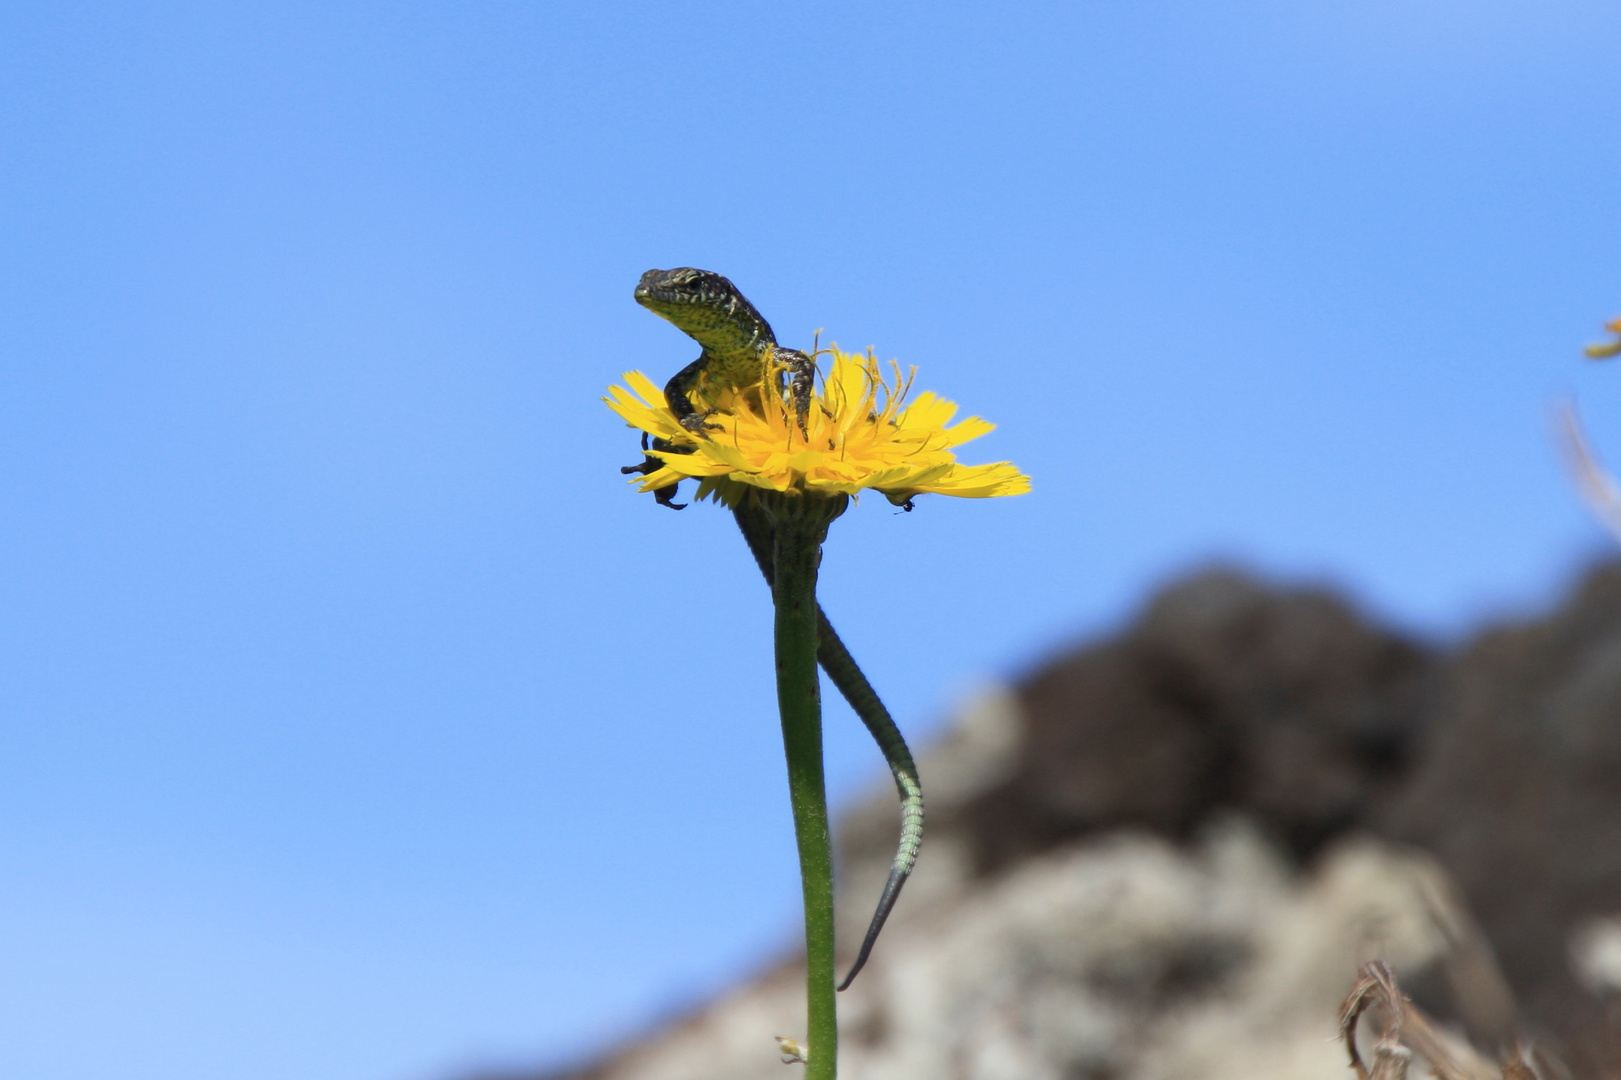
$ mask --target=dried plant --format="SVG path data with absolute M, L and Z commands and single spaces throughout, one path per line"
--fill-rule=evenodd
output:
M 1517 1045 L 1506 1046 L 1496 1067 L 1465 1042 L 1444 1032 L 1402 994 L 1393 971 L 1381 961 L 1364 964 L 1361 974 L 1341 1008 L 1340 1032 L 1358 1080 L 1405 1080 L 1412 1061 L 1421 1060 L 1438 1080 L 1538 1080 L 1538 1073 L 1527 1064 Z M 1373 1039 L 1371 1070 L 1358 1047 L 1358 1027 L 1365 1014 L 1377 1017 L 1379 1025 Z

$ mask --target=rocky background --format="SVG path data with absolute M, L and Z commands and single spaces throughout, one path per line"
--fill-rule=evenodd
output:
M 1056 658 L 1011 689 L 974 701 L 920 763 L 930 813 L 923 859 L 866 972 L 842 998 L 841 1074 L 852 1080 L 1303 1080 L 1351 1076 L 1336 1035 L 1340 1003 L 1366 960 L 1388 961 L 1414 1000 L 1489 1057 L 1506 1045 L 1535 1045 L 1543 1076 L 1621 1076 L 1613 1006 L 1621 986 L 1621 565 L 1595 570 L 1544 619 L 1494 627 L 1446 652 L 1377 626 L 1329 591 L 1272 588 L 1234 571 L 1209 572 L 1166 589 L 1124 633 Z M 722 998 L 586 1068 L 545 1080 L 784 1080 L 772 1036 L 801 1033 L 800 968 L 788 959 Z M 863 927 L 889 863 L 898 820 L 892 791 L 881 790 L 846 815 L 839 830 L 841 927 Z

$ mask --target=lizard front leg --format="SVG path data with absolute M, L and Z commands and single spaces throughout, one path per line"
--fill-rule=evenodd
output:
M 772 355 L 773 361 L 788 374 L 792 405 L 794 409 L 802 436 L 808 437 L 807 420 L 816 371 L 815 361 L 811 356 L 797 349 L 781 347 L 774 347 Z
M 705 352 L 669 380 L 664 389 L 667 406 L 683 428 L 701 435 L 704 430 L 717 428 L 704 422 L 713 410 L 699 412 L 691 403 L 689 394 L 711 359 Z M 680 484 L 672 484 L 653 490 L 657 504 L 678 510 L 686 505 L 673 502 Z M 642 464 L 620 468 L 622 474 L 651 474 L 663 466 L 662 460 L 645 454 Z M 679 446 L 662 439 L 653 439 L 652 448 L 664 452 L 691 452 L 690 448 Z M 647 436 L 643 435 L 643 451 L 648 448 Z
M 664 395 L 670 411 L 683 428 L 700 435 L 706 430 L 719 430 L 718 426 L 706 424 L 707 417 L 713 414 L 713 409 L 700 412 L 692 405 L 689 395 L 701 376 L 714 360 L 706 351 L 671 378 L 664 388 Z

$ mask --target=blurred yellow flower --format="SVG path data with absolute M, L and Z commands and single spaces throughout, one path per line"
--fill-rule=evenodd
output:
M 741 390 L 702 388 L 713 407 L 702 435 L 681 428 L 659 389 L 641 372 L 625 373 L 627 387 L 613 386 L 604 402 L 628 423 L 657 439 L 649 454 L 663 465 L 634 483 L 645 493 L 691 477 L 700 481 L 698 498 L 712 497 L 733 506 L 749 488 L 832 496 L 874 489 L 899 506 L 918 494 L 933 493 L 975 498 L 1021 494 L 1029 491 L 1029 479 L 1008 462 L 971 466 L 958 464 L 952 449 L 995 428 L 976 416 L 951 424 L 957 406 L 926 390 L 907 403 L 915 368 L 906 378 L 892 362 L 893 381 L 886 380 L 870 349 L 865 356 L 826 349 L 833 358 L 823 386 L 812 397 L 804 431 L 781 390 L 773 365 L 764 365 L 759 383 Z
M 1587 346 L 1584 350 L 1586 356 L 1592 359 L 1602 359 L 1616 356 L 1621 353 L 1621 340 Z M 1614 334 L 1621 335 L 1621 317 L 1606 324 L 1605 329 Z

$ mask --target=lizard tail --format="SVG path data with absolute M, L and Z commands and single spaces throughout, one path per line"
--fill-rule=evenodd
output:
M 824 615 L 819 617 L 820 636 L 818 658 L 829 677 L 873 736 L 892 772 L 901 804 L 902 828 L 897 850 L 888 878 L 854 964 L 838 989 L 847 989 L 864 965 L 914 866 L 921 845 L 924 820 L 923 793 L 914 760 L 897 725 Z
M 836 988 L 840 993 L 848 988 L 865 965 L 888 914 L 892 909 L 910 872 L 898 868 L 892 868 L 873 918 L 869 926 L 856 959 L 845 978 Z
M 890 873 L 852 969 L 837 989 L 845 990 L 864 966 L 883 927 L 913 869 L 922 840 L 924 817 L 923 795 L 917 769 L 906 742 L 883 703 L 818 605 L 818 662 L 872 735 L 893 774 L 901 804 L 902 830 Z M 771 528 L 744 504 L 734 510 L 734 516 L 769 587 L 774 584 L 774 558 Z

